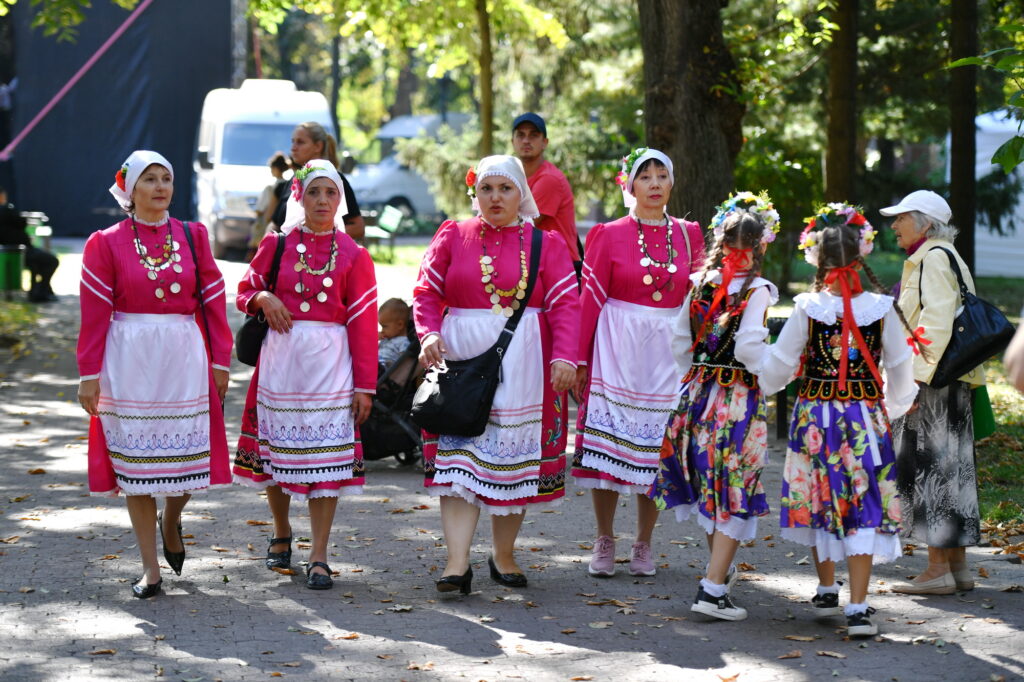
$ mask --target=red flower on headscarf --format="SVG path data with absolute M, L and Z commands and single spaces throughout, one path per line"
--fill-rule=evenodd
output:
M 861 226 L 867 223 L 867 221 L 864 215 L 858 212 L 855 212 L 846 223 L 850 225 Z
M 467 172 L 465 179 L 466 185 L 468 187 L 474 187 L 477 180 L 477 176 L 474 168 L 471 167 Z
M 126 169 L 127 168 L 123 167 L 115 173 L 115 183 L 122 191 L 126 191 Z

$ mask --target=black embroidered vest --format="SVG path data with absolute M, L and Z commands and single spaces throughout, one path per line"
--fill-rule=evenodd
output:
M 842 341 L 842 318 L 837 319 L 834 324 L 827 324 L 809 317 L 809 340 L 803 359 L 803 382 L 799 392 L 799 397 L 818 400 L 875 400 L 882 397 L 882 388 L 875 380 L 864 358 L 862 350 L 851 336 L 849 342 L 846 390 L 839 390 L 838 382 Z M 883 320 L 880 319 L 859 328 L 876 366 L 880 363 Z
M 718 319 L 709 323 L 706 333 L 694 349 L 692 366 L 683 381 L 690 381 L 694 379 L 702 383 L 713 379 L 724 387 L 732 386 L 738 381 L 748 388 L 758 388 L 757 377 L 746 369 L 744 365 L 735 358 L 735 334 L 739 329 L 742 317 L 742 313 L 730 315 L 724 324 L 717 324 L 721 317 L 719 312 Z M 718 288 L 718 284 L 706 283 L 702 287 L 692 299 L 705 309 L 709 306 Z M 704 318 L 691 316 L 691 333 L 696 337 Z M 744 301 L 748 301 L 754 289 L 746 291 Z

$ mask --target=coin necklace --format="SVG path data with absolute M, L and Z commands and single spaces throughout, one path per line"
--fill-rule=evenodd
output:
M 165 282 L 162 276 L 164 270 L 171 268 L 175 274 L 175 281 L 170 284 L 168 289 L 171 294 L 178 294 L 182 288 L 176 277 L 184 270 L 180 264 L 181 259 L 179 242 L 173 240 L 170 219 L 167 220 L 167 233 L 163 243 L 160 247 L 161 255 L 155 257 L 149 255 L 147 247 L 143 244 L 138 231 L 134 216 L 131 219 L 134 236 L 133 243 L 141 265 L 147 270 L 147 278 L 152 281 L 160 280 L 154 292 L 155 298 L 165 302 L 167 293 L 162 286 Z
M 520 306 L 525 294 L 528 278 L 528 271 L 524 246 L 524 228 L 523 223 L 520 219 L 518 226 L 520 273 L 519 281 L 511 289 L 500 289 L 495 282 L 498 276 L 493 264 L 494 258 L 487 253 L 487 247 L 485 237 L 486 224 L 481 222 L 480 236 L 483 252 L 479 259 L 481 271 L 481 281 L 492 305 L 492 313 L 510 317 Z M 511 299 L 509 304 L 503 304 L 501 299 Z
M 310 301 L 314 300 L 320 303 L 324 303 L 329 299 L 325 289 L 330 288 L 334 282 L 330 276 L 324 277 L 320 282 L 320 291 L 313 296 L 311 287 L 306 285 L 303 279 L 304 273 L 314 277 L 318 277 L 334 270 L 336 263 L 337 252 L 336 227 L 331 230 L 331 247 L 328 261 L 321 268 L 314 268 L 311 262 L 306 260 L 308 249 L 304 242 L 304 231 L 300 230 L 300 243 L 295 247 L 300 257 L 294 267 L 299 274 L 299 281 L 295 286 L 295 290 L 303 299 L 299 306 L 300 310 L 305 313 L 310 311 L 311 305 Z
M 638 263 L 647 270 L 647 274 L 642 279 L 644 285 L 653 285 L 655 290 L 650 296 L 656 303 L 663 298 L 662 290 L 667 287 L 671 288 L 671 275 L 678 270 L 673 260 L 678 254 L 672 247 L 672 229 L 670 220 L 667 215 L 665 219 L 666 233 L 666 244 L 667 260 L 659 261 L 650 254 L 646 243 L 641 219 L 636 217 L 638 235 L 637 242 L 640 247 L 641 257 Z M 657 268 L 664 268 L 668 274 L 666 282 L 660 286 L 655 283 L 652 267 Z

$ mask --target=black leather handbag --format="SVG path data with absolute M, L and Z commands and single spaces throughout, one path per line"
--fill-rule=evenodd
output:
M 243 363 L 252 366 L 257 364 L 263 341 L 269 329 L 268 324 L 261 311 L 255 315 L 247 315 L 245 320 L 235 335 L 235 347 L 238 360 Z M 268 278 L 268 291 L 273 292 L 275 288 L 282 255 L 284 250 L 285 238 L 284 234 L 278 234 L 275 254 Z
M 959 266 L 953 254 L 945 247 L 932 247 L 945 252 L 957 277 L 962 303 L 962 310 L 954 319 L 950 339 L 929 385 L 935 388 L 942 388 L 950 384 L 990 358 L 1003 351 L 1009 343 L 1015 332 L 1014 327 L 998 308 L 973 294 L 967 289 Z
M 502 361 L 533 291 L 539 266 L 543 233 L 534 227 L 531 245 L 531 259 L 525 296 L 520 306 L 509 319 L 494 345 L 482 354 L 465 360 L 446 360 L 444 369 L 432 368 L 414 394 L 410 415 L 412 420 L 426 431 L 439 434 L 471 437 L 481 435 L 486 428 L 497 387 L 502 380 L 501 367 Z

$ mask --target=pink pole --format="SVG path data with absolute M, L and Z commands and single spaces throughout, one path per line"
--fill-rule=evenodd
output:
M 14 150 L 20 143 L 62 99 L 67 93 L 89 70 L 121 36 L 147 7 L 151 4 L 154 0 L 143 0 L 120 26 L 107 40 L 80 68 L 74 75 L 18 134 L 0 153 L 0 161 L 7 161 Z

